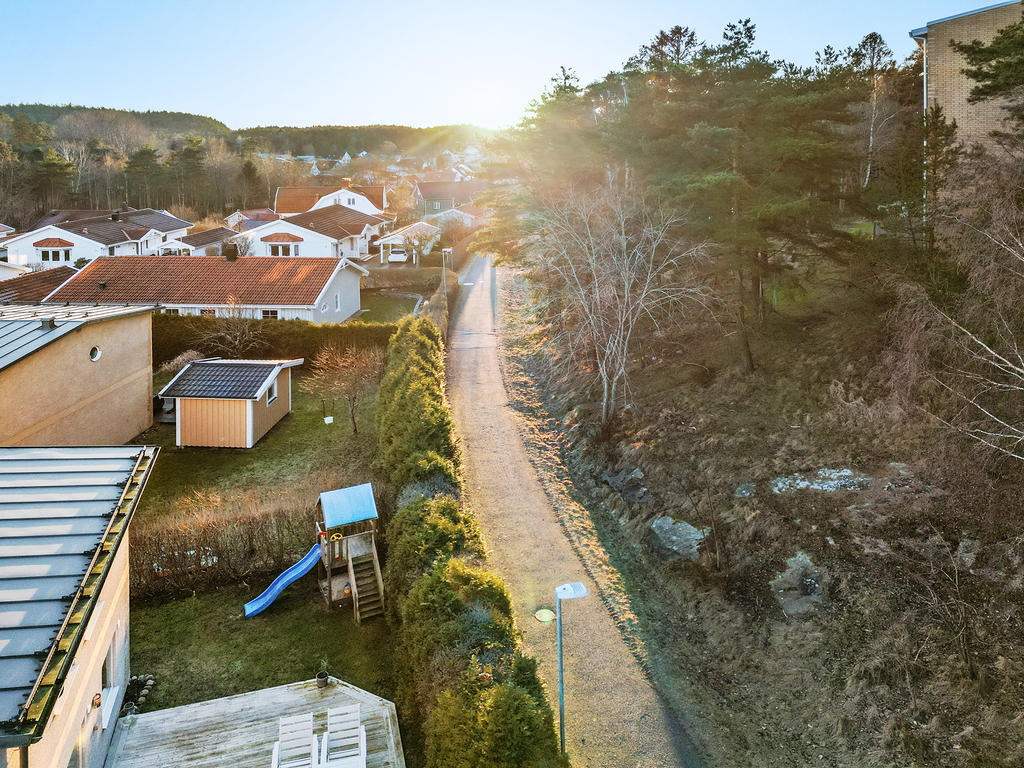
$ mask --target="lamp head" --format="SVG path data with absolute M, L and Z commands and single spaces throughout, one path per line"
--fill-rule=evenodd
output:
M 582 582 L 572 582 L 559 585 L 555 589 L 555 597 L 561 600 L 586 597 L 589 593 L 587 588 Z

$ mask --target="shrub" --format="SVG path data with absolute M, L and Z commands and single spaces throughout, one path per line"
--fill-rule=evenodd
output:
M 162 375 L 173 375 L 177 373 L 188 364 L 197 360 L 202 359 L 203 355 L 199 352 L 193 349 L 188 349 L 162 364 L 158 367 L 157 372 Z

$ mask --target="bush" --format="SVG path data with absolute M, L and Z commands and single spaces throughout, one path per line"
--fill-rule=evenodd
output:
M 330 346 L 344 348 L 376 346 L 384 347 L 397 329 L 394 323 L 371 323 L 355 322 L 319 325 L 301 320 L 269 320 L 253 319 L 252 323 L 257 324 L 262 341 L 256 355 L 274 358 L 312 358 L 321 347 Z M 156 314 L 153 318 L 153 362 L 156 367 L 192 349 L 206 356 L 214 354 L 211 349 L 203 349 L 199 339 L 209 335 L 207 331 L 223 319 L 214 317 Z
M 403 318 L 389 342 L 386 367 L 378 396 L 378 466 L 400 508 L 385 524 L 388 555 L 384 570 L 387 613 L 408 672 L 401 679 L 397 700 L 404 713 L 423 719 L 427 768 L 537 767 L 563 766 L 555 739 L 552 715 L 533 659 L 520 654 L 510 597 L 502 580 L 484 567 L 484 547 L 475 520 L 456 500 L 461 489 L 460 455 L 445 394 L 444 350 L 441 331 L 429 318 Z

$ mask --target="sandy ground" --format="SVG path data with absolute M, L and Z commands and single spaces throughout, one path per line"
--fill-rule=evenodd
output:
M 498 299 L 495 268 L 479 257 L 462 276 L 463 294 L 453 319 L 449 341 L 449 396 L 464 449 L 467 493 L 489 548 L 491 564 L 508 583 L 527 650 L 538 658 L 541 672 L 557 714 L 557 666 L 555 625 L 538 623 L 533 614 L 540 608 L 554 608 L 553 587 L 565 581 L 583 581 L 593 596 L 563 603 L 566 686 L 566 722 L 567 750 L 574 765 L 615 768 L 696 765 L 696 761 L 682 745 L 663 706 L 604 604 L 594 594 L 598 590 L 571 546 L 533 468 L 518 430 L 517 415 L 508 401 L 500 367 L 496 318 Z

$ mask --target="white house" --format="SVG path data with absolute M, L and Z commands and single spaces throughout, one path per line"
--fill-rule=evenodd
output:
M 157 253 L 164 242 L 183 238 L 192 224 L 163 211 L 151 209 L 116 211 L 109 215 L 86 218 L 45 225 L 25 233 L 9 236 L 2 241 L 8 263 L 25 266 L 35 269 L 46 269 L 61 265 L 73 265 L 80 260 L 88 262 L 101 256 L 146 255 Z
M 371 241 L 381 235 L 390 223 L 387 219 L 363 213 L 343 205 L 329 205 L 274 221 L 246 231 L 242 234 L 249 242 L 248 256 L 287 256 L 348 258 L 358 260 L 364 259 L 369 255 Z
M 360 280 L 369 273 L 361 266 L 346 259 L 277 257 L 228 259 L 180 256 L 128 256 L 96 259 L 46 297 L 43 303 L 159 305 L 169 314 L 252 317 L 264 319 L 297 319 L 320 323 L 341 323 L 360 310 Z
M 11 264 L 6 262 L 0 261 L 0 281 L 17 277 L 30 271 L 28 267 Z
M 225 221 L 229 228 L 237 230 L 253 228 L 255 226 L 260 226 L 263 222 L 276 220 L 280 217 L 272 210 L 268 208 L 261 208 L 259 209 L 249 209 L 237 210 L 225 217 Z
M 349 188 L 341 188 L 305 186 L 301 187 L 278 187 L 275 196 L 274 210 L 278 215 L 286 217 L 333 205 L 341 205 L 368 215 L 379 215 L 382 211 L 365 196 Z

